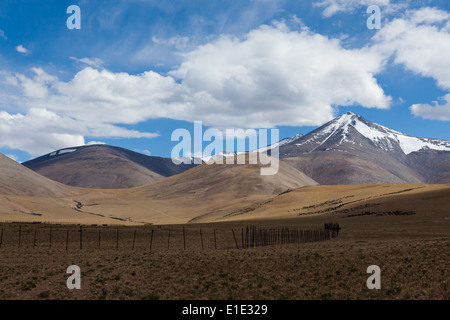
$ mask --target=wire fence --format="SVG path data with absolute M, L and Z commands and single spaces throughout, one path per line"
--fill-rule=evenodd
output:
M 338 236 L 340 228 L 338 224 L 325 224 L 323 228 L 307 229 L 285 227 L 273 228 L 263 228 L 255 226 L 247 226 L 239 228 L 227 228 L 223 227 L 217 228 L 206 227 L 200 228 L 192 226 L 186 227 L 164 227 L 160 226 L 135 228 L 131 227 L 73 226 L 18 224 L 6 224 L 0 225 L 0 249 L 23 249 L 21 248 L 60 250 L 141 250 L 159 251 L 188 250 L 248 249 L 267 246 L 274 246 L 331 240 Z

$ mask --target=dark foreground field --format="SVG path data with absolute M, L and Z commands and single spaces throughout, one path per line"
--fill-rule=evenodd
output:
M 79 226 L 52 226 L 50 247 L 50 225 L 0 225 L 4 232 L 0 254 L 0 299 L 266 299 L 450 299 L 450 221 L 428 221 L 409 216 L 373 217 L 335 218 L 342 228 L 339 237 L 327 241 L 269 246 L 250 249 L 237 249 L 231 229 L 235 229 L 238 245 L 241 246 L 241 228 L 252 223 L 203 225 L 186 225 L 186 249 L 184 249 L 182 226 L 151 226 L 135 228 L 99 227 L 84 227 L 80 250 Z M 303 229 L 320 228 L 327 219 L 319 217 L 258 223 L 260 227 L 269 228 L 289 227 Z M 366 285 L 367 277 L 366 270 L 369 265 L 378 265 L 381 269 L 381 290 L 369 290 Z M 69 290 L 66 286 L 68 265 L 78 265 L 81 269 L 81 290 Z M 67 244 L 67 230 L 70 230 Z M 100 250 L 98 236 L 100 230 Z M 151 239 L 152 228 L 155 234 Z

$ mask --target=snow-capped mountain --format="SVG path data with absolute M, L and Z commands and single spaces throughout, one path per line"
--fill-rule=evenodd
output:
M 358 115 L 348 112 L 343 115 L 329 122 L 323 126 L 309 134 L 307 138 L 295 143 L 298 146 L 308 146 L 308 152 L 312 152 L 322 148 L 329 141 L 333 141 L 333 148 L 340 152 L 339 146 L 344 145 L 357 145 L 362 146 L 362 143 L 359 141 L 360 137 L 355 137 L 355 131 L 373 143 L 373 145 L 387 152 L 397 152 L 399 147 L 405 155 L 418 151 L 426 149 L 450 151 L 450 141 L 435 139 L 412 137 L 377 124 L 369 121 Z
M 320 183 L 325 184 L 331 183 L 328 175 L 334 175 L 333 184 L 346 182 L 350 173 L 356 176 L 350 180 L 359 183 L 364 183 L 393 182 L 427 182 L 442 183 L 448 180 L 442 176 L 450 176 L 450 141 L 436 139 L 413 137 L 369 121 L 354 113 L 348 112 L 343 115 L 330 121 L 312 132 L 288 143 L 280 148 L 280 157 L 287 158 L 292 162 L 297 162 L 297 168 L 302 170 Z M 346 175 L 345 179 L 338 174 L 328 172 L 329 168 L 337 170 Z M 435 159 L 432 166 L 430 158 Z M 318 177 L 318 172 L 321 172 L 322 177 Z M 429 163 L 424 168 L 423 163 Z M 328 169 L 324 171 L 324 165 Z

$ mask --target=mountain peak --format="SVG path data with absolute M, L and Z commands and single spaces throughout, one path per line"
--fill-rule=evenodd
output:
M 369 146 L 391 153 L 400 151 L 401 154 L 407 155 L 411 153 L 428 149 L 440 151 L 450 151 L 450 142 L 444 140 L 413 137 L 372 122 L 352 112 L 347 112 L 330 121 L 319 128 L 304 136 L 296 140 L 292 143 L 301 148 L 303 153 L 308 153 L 321 150 L 330 150 L 347 152 L 356 148 L 362 151 Z
M 353 117 L 354 116 L 358 116 L 358 115 L 350 111 L 347 112 L 340 116 L 340 117 L 349 116 Z

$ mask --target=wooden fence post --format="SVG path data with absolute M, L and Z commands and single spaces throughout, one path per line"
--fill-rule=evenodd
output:
M 0 249 L 2 246 L 3 238 L 3 234 L 4 230 L 2 227 L 0 237 Z
M 82 234 L 83 230 L 82 232 L 82 226 L 80 226 L 80 250 L 82 250 Z
M 151 232 L 150 247 L 150 252 L 152 249 L 152 245 L 154 232 L 153 228 Z
M 185 228 L 183 225 L 183 240 L 184 250 L 186 250 L 186 239 Z
M 21 248 L 21 238 L 22 226 L 19 226 L 19 235 L 18 244 L 18 248 Z
M 98 248 L 100 251 L 101 247 L 101 232 L 99 229 L 98 234 Z
M 232 230 L 232 231 L 234 239 L 236 246 L 237 249 L 239 249 L 238 243 L 233 229 Z
M 49 247 L 51 250 L 52 246 L 52 228 L 50 225 L 49 243 Z
M 116 234 L 116 251 L 118 251 L 119 247 L 119 229 L 117 229 Z
M 66 252 L 68 250 L 68 246 L 69 234 L 69 230 L 67 230 L 66 235 Z
M 171 230 L 169 230 L 168 237 L 168 250 L 170 250 L 170 240 Z
M 36 242 L 37 228 L 35 228 L 34 236 L 33 243 L 33 248 L 37 247 L 36 246 Z
M 200 228 L 200 234 L 202 249 L 203 252 L 204 248 L 202 233 L 202 231 Z
M 216 235 L 216 229 L 214 229 L 214 240 L 215 250 L 217 250 L 217 246 Z
M 136 232 L 138 231 L 135 230 L 133 239 L 132 250 L 134 250 L 136 237 Z

